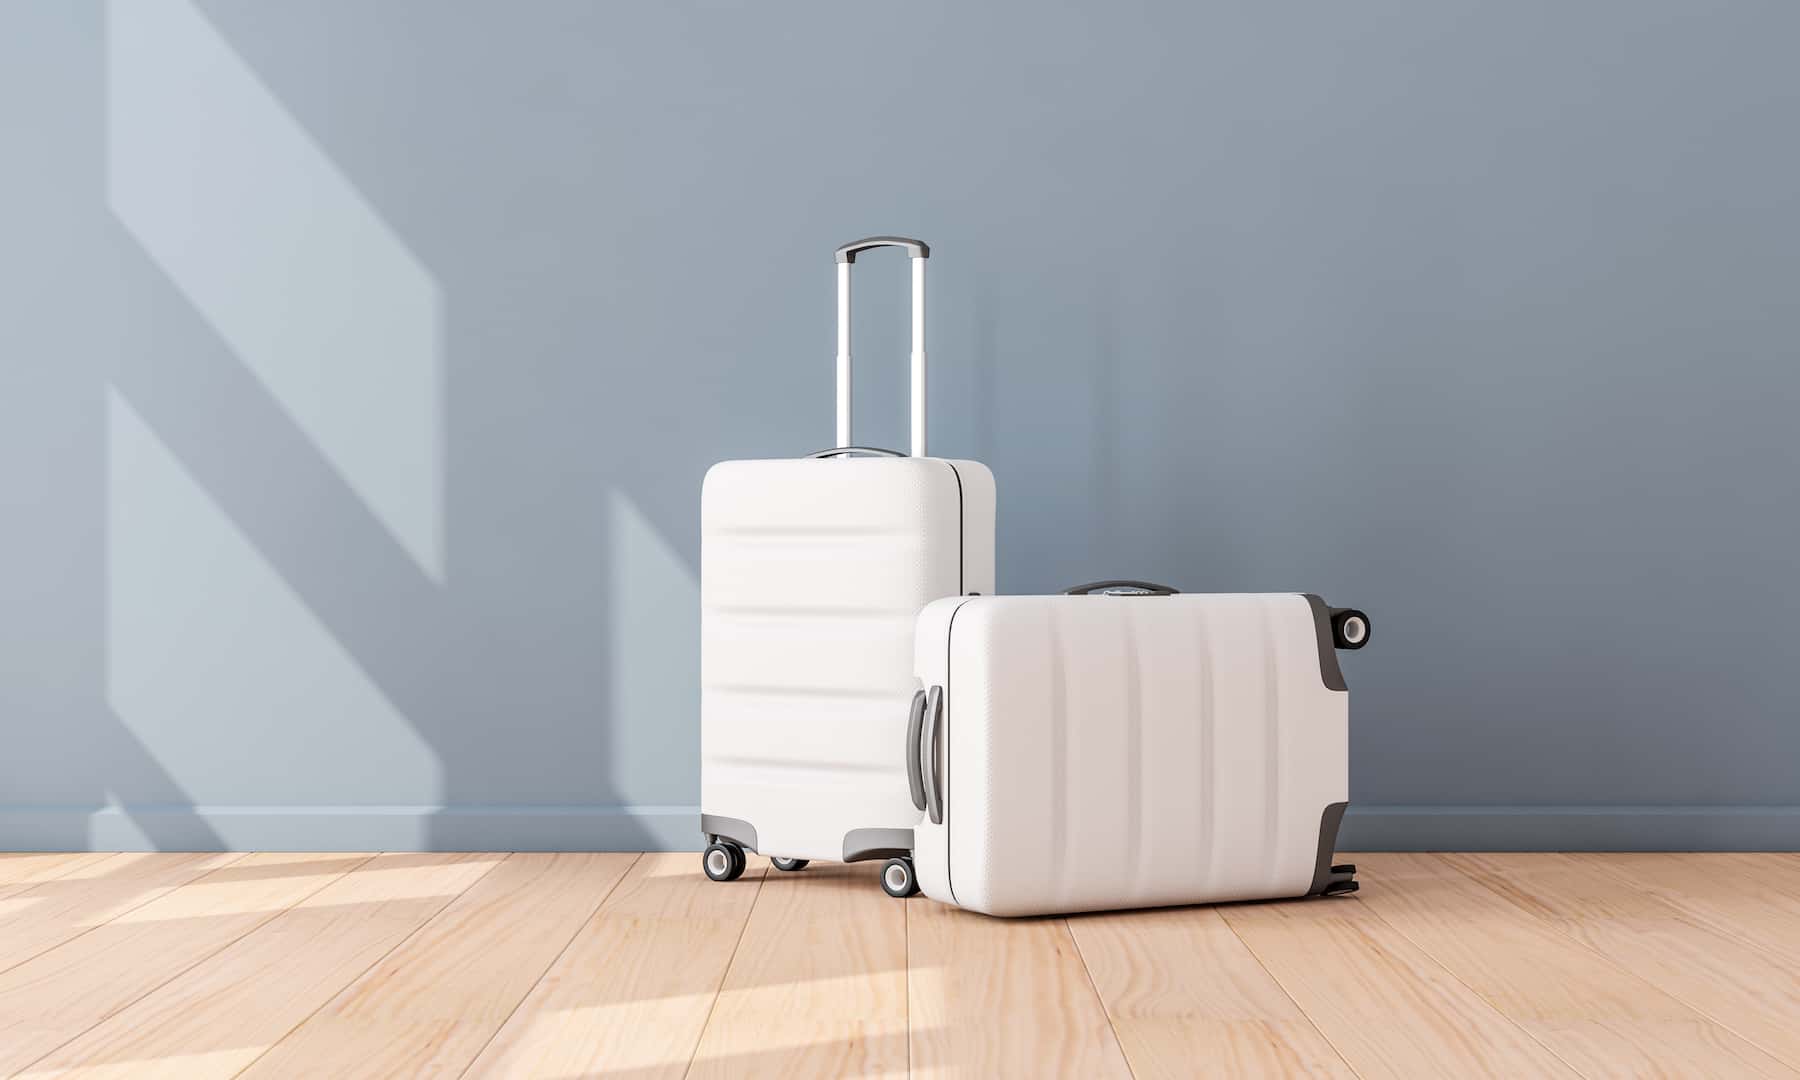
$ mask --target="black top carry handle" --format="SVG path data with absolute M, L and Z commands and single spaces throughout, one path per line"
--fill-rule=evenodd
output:
M 1092 594 L 1133 596 L 1137 595 L 1160 596 L 1176 595 L 1179 590 L 1163 585 L 1137 580 L 1124 579 L 1101 581 L 1075 586 L 1065 590 L 1065 595 L 1085 595 Z
M 1341 650 L 1359 650 L 1367 644 L 1373 632 L 1370 617 L 1360 609 L 1331 607 L 1315 595 L 1303 594 L 1313 609 L 1320 642 L 1321 656 L 1326 655 L 1328 645 Z M 1179 594 L 1175 588 L 1145 581 L 1128 579 L 1100 581 L 1065 589 L 1065 595 L 1166 596 Z M 1328 679 L 1327 686 L 1336 689 L 1344 689 Z
M 857 255 L 863 252 L 884 247 L 899 247 L 905 249 L 910 257 L 923 259 L 929 257 L 930 252 L 929 245 L 922 241 L 904 237 L 892 236 L 873 236 L 845 244 L 836 250 L 836 261 L 842 263 L 855 263 Z
M 842 456 L 871 456 L 905 458 L 907 455 L 895 450 L 875 447 L 857 446 L 846 446 L 821 450 L 809 453 L 804 457 L 815 459 Z

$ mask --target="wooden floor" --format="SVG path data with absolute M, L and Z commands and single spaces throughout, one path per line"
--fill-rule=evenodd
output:
M 873 864 L 778 873 L 756 858 L 742 881 L 716 885 L 700 875 L 697 854 L 12 854 L 0 857 L 0 1074 L 39 1077 L 413 1076 L 657 1077 L 830 1076 L 1731 1076 L 1800 1076 L 1800 855 L 1361 855 L 1361 893 L 1329 899 L 1004 922 L 881 893 Z

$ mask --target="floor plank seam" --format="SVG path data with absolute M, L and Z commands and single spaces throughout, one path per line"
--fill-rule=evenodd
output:
M 722 968 L 720 978 L 709 1003 L 706 1015 L 698 1029 L 688 1062 L 683 1074 L 683 1080 L 691 1074 L 700 1047 L 716 1011 L 718 999 L 735 963 L 736 957 L 760 899 L 765 884 L 768 879 L 769 867 L 765 866 L 758 878 L 756 893 L 746 911 L 744 921 L 734 942 L 730 957 Z
M 322 999 L 318 1005 L 234 1073 L 234 1077 L 243 1075 L 289 1037 L 330 1005 L 343 990 L 354 984 L 437 918 L 444 910 L 496 869 L 515 853 L 507 853 L 474 878 L 460 891 L 445 898 L 444 903 L 388 949 Z
M 912 957 L 910 945 L 910 927 L 913 909 L 917 895 L 903 899 L 903 938 L 905 1022 L 904 1026 L 907 1052 L 907 1077 L 911 1077 L 914 1071 L 913 1060 L 911 1009 L 911 991 Z
M 1114 1016 L 1106 998 L 1100 992 L 1078 938 L 1066 918 L 1058 920 L 1077 957 L 1090 990 L 1099 1004 L 1121 1059 L 1124 1063 L 1129 1075 L 1135 1079 L 1137 1075 L 1129 1056 L 1124 1049 L 1123 1041 L 1119 1036 Z
M 1281 980 L 1231 922 L 1215 906 L 1212 910 L 1219 915 L 1219 920 L 1234 937 L 1283 994 L 1350 1072 L 1360 1078 L 1364 1076 L 1310 1014 Z M 1350 897 L 1348 902 L 1359 902 L 1356 898 Z
M 266 917 L 246 927 L 243 932 L 222 943 L 216 948 L 204 952 L 145 991 L 107 1011 L 86 1027 L 33 1060 L 18 1071 L 23 1074 L 78 1040 L 100 1025 L 144 1000 L 212 957 L 229 948 L 283 913 L 302 903 L 373 859 L 375 855 L 371 854 L 351 867 L 329 877 L 314 888 L 279 910 L 269 912 Z M 214 872 L 235 864 L 254 853 L 244 852 L 226 864 L 181 885 L 177 889 L 188 887 Z
M 501 1021 L 475 1051 L 457 1075 L 459 1080 L 465 1077 L 534 992 L 547 974 L 553 970 L 585 928 L 645 856 L 643 852 L 639 852 L 598 899 L 593 908 L 574 925 L 569 938 L 551 957 Z
M 239 853 L 219 866 L 204 871 L 159 895 L 154 895 L 156 886 L 148 887 L 142 898 L 129 906 L 116 911 L 105 920 L 88 927 L 69 937 L 51 943 L 39 951 L 0 968 L 0 975 L 93 932 L 142 907 L 217 870 L 226 869 L 252 853 Z M 49 880 L 45 882 L 34 883 L 32 888 L 15 895 L 27 895 L 40 885 L 47 884 Z M 110 860 L 103 860 L 93 865 L 103 865 Z
M 72 860 L 65 868 L 52 873 L 38 881 L 29 883 L 32 888 L 51 881 L 64 880 L 87 865 L 96 868 L 102 867 L 123 857 L 126 852 L 113 852 L 90 864 L 84 864 L 78 860 Z
M 92 853 L 71 853 L 67 853 L 71 857 L 63 860 L 59 868 L 32 879 L 0 883 L 0 900 L 28 895 L 42 885 L 66 879 L 85 867 L 100 867 L 122 856 L 123 852 L 106 853 L 100 858 L 87 863 L 82 862 L 79 855 Z M 28 854 L 8 852 L 8 855 Z
M 1677 988 L 1653 982 L 1628 968 L 1597 947 L 1583 940 L 1557 923 L 1508 896 L 1477 875 L 1448 860 L 1442 860 L 1452 869 L 1500 898 L 1505 902 L 1535 918 L 1560 936 L 1641 980 L 1647 982 L 1702 1017 L 1791 1069 L 1800 1069 L 1800 1064 L 1741 1030 L 1730 1019 L 1690 999 Z M 1759 951 L 1765 951 L 1762 945 L 1748 941 L 1739 934 L 1723 934 L 1738 943 Z M 1689 914 L 1688 909 L 1678 906 L 1663 898 L 1657 897 L 1678 914 Z M 1701 928 L 1711 930 L 1715 926 L 1710 920 L 1701 920 Z M 1606 874 L 1614 880 L 1621 881 L 1617 874 Z M 1621 882 L 1642 891 L 1630 881 Z

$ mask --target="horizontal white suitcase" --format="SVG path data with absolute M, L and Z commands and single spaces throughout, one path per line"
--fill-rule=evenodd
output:
M 913 635 L 918 612 L 934 598 L 994 591 L 995 486 L 991 472 L 978 462 L 926 457 L 924 271 L 929 250 L 922 242 L 875 236 L 838 249 L 837 449 L 797 459 L 728 461 L 709 469 L 702 492 L 702 731 L 701 828 L 709 842 L 702 864 L 714 880 L 731 880 L 743 872 L 745 849 L 772 855 L 781 869 L 797 869 L 812 859 L 859 860 L 905 854 L 920 814 L 911 801 L 902 743 L 913 688 Z M 882 246 L 906 249 L 912 266 L 912 456 L 851 446 L 850 270 L 859 253 Z
M 930 897 L 984 913 L 1010 916 L 1286 897 L 1354 890 L 1354 867 L 1331 865 L 1337 830 L 1348 799 L 1348 700 L 1335 649 L 1361 647 L 1370 636 L 1367 616 L 1302 594 L 1183 594 L 1138 582 L 1103 582 L 1062 595 L 950 598 L 928 605 L 917 622 L 915 665 L 920 681 L 906 746 L 916 806 L 926 812 L 914 841 L 917 887 Z M 892 894 L 911 890 L 905 859 L 884 867 L 883 885 Z

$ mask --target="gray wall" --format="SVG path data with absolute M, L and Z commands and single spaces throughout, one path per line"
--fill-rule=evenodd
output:
M 1800 846 L 1795 405 L 1800 396 L 1799 7 L 1788 3 L 956 4 L 297 3 L 26 0 L 0 12 L 0 705 L 0 846 L 634 846 L 695 840 L 697 488 L 715 459 L 802 453 L 831 441 L 831 247 L 869 231 L 917 234 L 933 242 L 933 447 L 990 462 L 1001 488 L 1000 581 L 1015 593 L 1119 574 L 1204 590 L 1311 589 L 1374 614 L 1377 643 L 1345 663 L 1354 694 L 1351 846 Z M 868 259 L 859 290 L 860 432 L 877 445 L 903 443 L 902 259 Z

